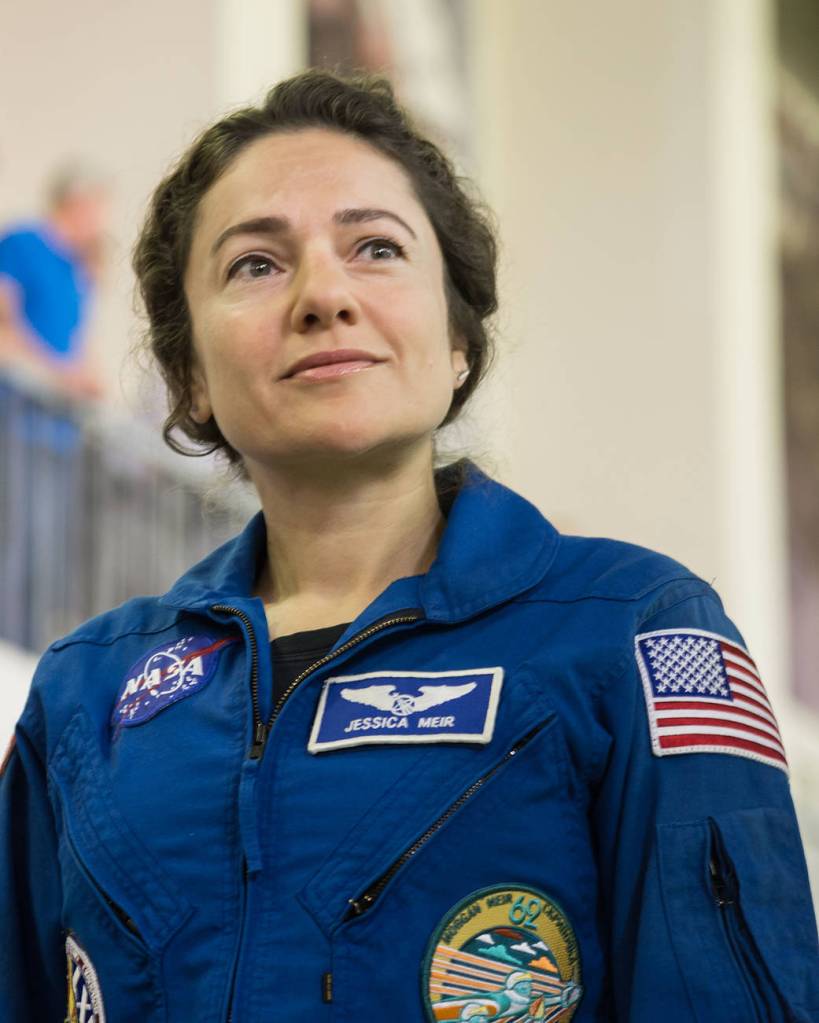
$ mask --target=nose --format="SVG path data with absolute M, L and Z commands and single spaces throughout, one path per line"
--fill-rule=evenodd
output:
M 338 321 L 348 325 L 356 324 L 360 316 L 360 308 L 351 290 L 349 279 L 335 256 L 324 254 L 315 254 L 304 259 L 295 279 L 296 292 L 291 318 L 291 325 L 294 332 L 301 333 L 332 328 Z

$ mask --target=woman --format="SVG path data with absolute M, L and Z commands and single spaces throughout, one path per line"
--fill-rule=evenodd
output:
M 227 456 L 258 490 L 263 509 L 242 534 L 185 574 L 166 595 L 129 602 L 54 644 L 41 661 L 4 778 L 4 997 L 9 1019 L 60 1019 L 84 1020 L 257 1021 L 278 1019 L 493 1020 L 809 1020 L 819 1013 L 815 924 L 777 724 L 743 641 L 709 586 L 666 557 L 621 543 L 559 536 L 534 507 L 467 461 L 433 472 L 435 431 L 457 414 L 489 364 L 486 318 L 495 308 L 493 235 L 439 151 L 410 127 L 385 83 L 307 72 L 277 86 L 261 108 L 236 112 L 205 131 L 156 191 L 134 260 L 172 407 L 166 427 Z

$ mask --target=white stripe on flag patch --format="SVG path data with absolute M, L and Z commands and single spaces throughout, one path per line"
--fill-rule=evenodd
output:
M 745 671 L 732 667 L 726 665 L 726 671 L 729 676 L 747 685 L 750 690 L 755 690 L 764 696 L 765 692 L 764 688 L 757 676 L 754 676 Z
M 645 694 L 653 753 L 658 756 L 697 752 L 726 753 L 747 757 L 787 771 L 787 762 L 776 719 L 755 665 L 747 651 L 735 642 L 719 634 L 693 628 L 656 630 L 638 635 L 635 640 L 635 651 Z

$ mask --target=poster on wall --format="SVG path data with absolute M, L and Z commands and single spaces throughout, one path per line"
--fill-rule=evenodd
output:
M 468 166 L 472 161 L 470 92 L 468 87 L 467 0 L 340 0 L 308 0 L 308 60 L 310 65 L 346 73 L 361 70 L 384 74 L 393 84 L 400 99 L 412 112 L 422 130 Z
M 780 262 L 790 576 L 792 675 L 795 698 L 819 711 L 819 627 L 819 426 L 819 94 L 783 67 L 780 73 L 778 124 L 780 161 Z

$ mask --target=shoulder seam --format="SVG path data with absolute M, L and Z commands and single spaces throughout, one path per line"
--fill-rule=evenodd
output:
M 639 620 L 636 626 L 635 635 L 639 634 L 650 620 L 658 614 L 672 610 L 690 600 L 706 598 L 716 604 L 719 610 L 723 611 L 720 599 L 711 586 L 703 581 L 698 579 L 703 584 L 703 589 L 686 595 L 664 606 L 659 600 L 653 604 Z
M 98 646 L 108 646 L 125 637 L 132 636 L 152 636 L 165 631 L 173 626 L 182 615 L 177 612 L 173 619 L 166 625 L 152 629 L 128 629 L 105 638 L 90 636 L 84 636 L 71 634 L 53 642 L 46 652 L 58 653 L 74 645 L 81 644 L 86 644 Z
M 709 584 L 693 573 L 685 572 L 654 581 L 632 594 L 607 594 L 594 591 L 571 597 L 523 595 L 513 598 L 513 602 L 520 603 L 544 603 L 567 604 L 591 600 L 608 601 L 622 603 L 632 603 L 642 600 L 652 592 L 675 583 L 683 582 L 700 583 L 706 588 L 706 592 L 710 589 Z

